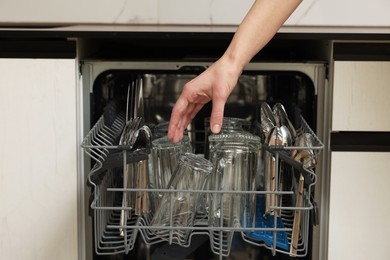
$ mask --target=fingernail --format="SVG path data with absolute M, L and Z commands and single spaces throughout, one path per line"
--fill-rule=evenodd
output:
M 221 129 L 221 125 L 217 124 L 214 124 L 212 127 L 212 132 L 215 133 L 219 133 Z

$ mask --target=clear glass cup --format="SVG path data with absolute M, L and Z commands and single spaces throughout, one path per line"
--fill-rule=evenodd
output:
M 228 193 L 214 193 L 209 195 L 208 202 L 210 204 L 209 211 L 209 225 L 216 227 L 234 227 L 238 224 L 242 227 L 252 227 L 255 216 L 255 193 L 240 193 L 240 191 L 256 191 L 257 184 L 255 182 L 258 169 L 257 165 L 259 156 L 260 144 L 260 138 L 247 132 L 238 132 L 234 133 L 213 135 L 209 136 L 210 142 L 210 160 L 214 167 L 214 171 L 210 178 L 209 185 L 209 190 L 224 191 L 228 191 Z
M 247 131 L 250 129 L 251 123 L 248 121 L 244 119 L 231 117 L 224 117 L 223 122 L 221 129 L 220 134 L 225 134 L 230 133 Z M 209 137 L 212 133 L 210 127 L 210 118 L 208 117 L 204 119 L 205 139 L 205 150 L 204 152 L 205 158 L 209 159 L 209 149 L 210 145 L 209 141 Z
M 213 167 L 211 162 L 201 156 L 190 153 L 186 153 L 181 155 L 177 166 L 168 185 L 168 189 L 162 196 L 161 202 L 156 211 L 151 222 L 151 226 L 157 226 L 161 229 L 151 229 L 155 234 L 164 240 L 168 240 L 172 239 L 172 242 L 181 245 L 187 245 L 189 241 L 189 237 L 191 233 L 191 229 L 181 229 L 181 227 L 193 227 L 202 192 L 205 186 L 207 179 L 212 172 Z M 171 227 L 172 229 L 162 228 L 164 227 Z
M 153 139 L 155 139 L 167 136 L 168 131 L 169 121 L 165 121 L 158 124 L 153 127 Z M 187 136 L 188 136 L 188 131 L 186 128 L 184 131 L 184 135 Z
M 150 172 L 153 173 L 149 176 L 150 182 L 150 188 L 155 189 L 166 189 L 173 173 L 178 163 L 179 159 L 182 154 L 187 153 L 192 151 L 192 147 L 190 142 L 188 136 L 184 136 L 182 140 L 175 144 L 169 140 L 166 136 L 155 139 L 152 142 L 152 147 L 150 157 Z M 159 204 L 163 194 L 159 191 L 151 193 L 152 199 L 152 210 L 156 210 L 156 209 Z

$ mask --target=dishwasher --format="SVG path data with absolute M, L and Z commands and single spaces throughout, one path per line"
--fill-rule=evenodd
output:
M 235 223 L 210 226 L 210 210 L 196 210 L 193 223 L 187 227 L 175 225 L 172 220 L 172 206 L 170 214 L 171 222 L 160 229 L 166 231 L 167 236 L 160 236 L 151 223 L 156 209 L 156 188 L 151 180 L 155 169 L 151 166 L 154 139 L 164 138 L 172 109 L 185 83 L 192 79 L 211 65 L 213 61 L 163 60 L 82 60 L 80 68 L 82 79 L 82 111 L 85 136 L 82 143 L 86 192 L 93 244 L 93 259 L 311 259 L 311 252 L 316 235 L 313 227 L 318 226 L 317 186 L 321 170 L 321 151 L 324 146 L 321 140 L 322 119 L 324 115 L 324 103 L 326 65 L 322 62 L 272 62 L 253 61 L 246 66 L 225 106 L 225 118 L 241 120 L 244 131 L 259 138 L 259 142 L 254 180 L 256 184 L 253 189 L 229 190 L 216 193 L 240 197 L 251 196 L 253 217 L 249 224 Z M 192 153 L 210 160 L 210 136 L 208 125 L 211 108 L 210 102 L 198 113 L 186 130 Z M 287 144 L 271 144 L 263 134 L 269 111 L 273 116 L 278 105 L 285 111 L 290 127 L 294 128 L 293 141 Z M 181 192 L 198 194 L 206 204 L 210 195 L 215 194 L 212 189 L 206 187 Z M 129 143 L 122 141 L 134 121 L 134 117 L 141 119 L 135 125 L 136 138 Z M 271 183 L 265 184 L 263 180 L 267 166 L 266 156 L 272 158 Z M 173 235 L 180 229 L 188 232 L 188 240 L 183 243 L 178 242 Z M 294 157 L 300 151 L 310 152 L 310 160 Z M 171 197 L 176 191 L 168 186 L 159 191 Z M 272 213 L 266 214 L 264 202 L 272 201 Z M 301 136 L 311 135 L 310 143 L 297 141 Z

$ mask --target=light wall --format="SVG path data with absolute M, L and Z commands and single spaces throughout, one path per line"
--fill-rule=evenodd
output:
M 115 24 L 170 24 L 233 25 L 239 24 L 254 0 L 141 0 L 60 0 L 34 0 L 30 1 L 14 0 L 0 0 L 0 24 L 79 24 L 92 23 Z M 304 0 L 295 12 L 285 24 L 292 25 L 341 26 L 390 26 L 390 0 Z

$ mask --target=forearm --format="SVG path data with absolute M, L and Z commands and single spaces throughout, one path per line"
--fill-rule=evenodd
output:
M 238 28 L 232 40 L 223 57 L 231 63 L 239 73 L 262 48 L 268 43 L 283 24 L 300 3 L 303 0 L 256 0 L 239 27 Z

